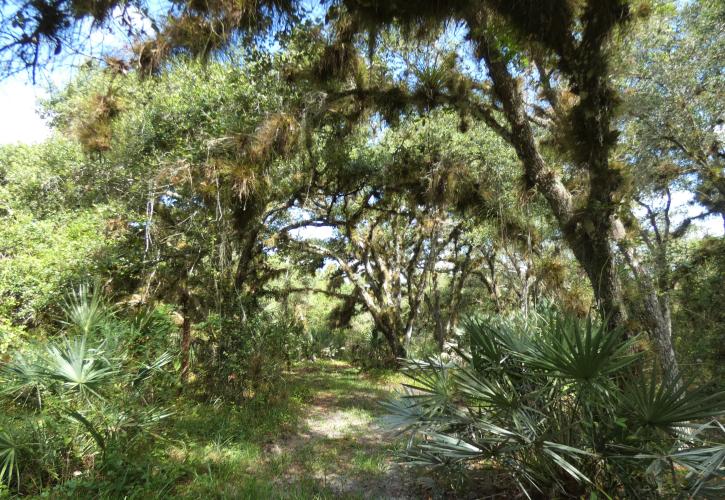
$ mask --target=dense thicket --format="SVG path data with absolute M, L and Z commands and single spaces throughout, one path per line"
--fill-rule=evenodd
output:
M 725 11 L 718 2 L 469 2 L 331 2 L 312 9 L 298 2 L 171 2 L 165 17 L 141 2 L 92 4 L 67 0 L 1 6 L 0 49 L 7 73 L 24 66 L 34 71 L 84 45 L 80 34 L 120 23 L 133 42 L 126 50 L 86 64 L 42 106 L 56 134 L 43 144 L 0 148 L 0 363 L 5 411 L 0 417 L 0 479 L 12 492 L 37 493 L 54 487 L 128 494 L 157 480 L 140 465 L 122 483 L 107 482 L 137 456 L 157 448 L 157 421 L 213 401 L 248 407 L 284 397 L 284 372 L 300 359 L 342 357 L 367 368 L 411 366 L 415 384 L 389 408 L 412 435 L 407 457 L 420 466 L 472 473 L 478 487 L 508 470 L 510 483 L 530 495 L 667 495 L 706 492 L 722 476 L 725 454 L 718 417 L 723 411 L 722 233 L 725 144 L 722 54 Z

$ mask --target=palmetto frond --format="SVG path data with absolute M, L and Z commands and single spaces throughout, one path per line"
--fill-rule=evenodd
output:
M 5 480 L 8 485 L 14 477 L 19 484 L 20 478 L 18 464 L 18 456 L 21 450 L 22 446 L 17 438 L 6 431 L 0 431 L 0 484 Z
M 45 384 L 43 366 L 37 360 L 33 360 L 23 356 L 17 356 L 14 360 L 6 364 L 0 366 L 0 380 L 2 383 L 0 390 L 0 395 L 11 395 L 17 398 L 37 398 L 38 406 L 42 405 L 41 392 Z
M 584 325 L 577 319 L 553 315 L 547 322 L 544 333 L 532 342 L 529 349 L 521 354 L 529 367 L 544 370 L 554 375 L 580 381 L 591 381 L 599 377 L 605 377 L 618 372 L 638 359 L 638 354 L 631 354 L 634 339 L 623 341 L 621 331 L 609 331 L 603 322 L 596 326 L 589 317 Z
M 725 491 L 725 457 L 725 443 L 720 445 L 680 450 L 669 455 L 667 459 L 684 468 L 688 471 L 687 479 L 691 495 L 694 496 L 701 492 L 723 495 Z
M 725 392 L 709 393 L 703 388 L 692 390 L 688 390 L 679 378 L 658 377 L 658 370 L 654 369 L 647 378 L 635 380 L 628 384 L 622 396 L 623 405 L 636 421 L 642 425 L 655 427 L 671 430 L 675 427 L 687 424 L 700 419 L 710 418 L 725 414 Z
M 159 371 L 165 366 L 172 362 L 174 358 L 170 353 L 164 352 L 148 364 L 144 364 L 132 378 L 131 383 L 134 386 L 139 385 Z
M 82 335 L 87 337 L 103 325 L 106 321 L 112 317 L 114 312 L 112 307 L 105 302 L 99 287 L 92 287 L 86 284 L 82 284 L 70 294 L 66 298 L 62 307 L 64 316 L 61 322 L 68 327 L 73 329 Z
M 48 347 L 48 364 L 44 369 L 47 377 L 54 381 L 61 383 L 65 389 L 78 392 L 85 396 L 91 395 L 101 398 L 101 389 L 103 385 L 113 380 L 117 372 L 103 356 L 102 350 L 88 348 L 86 336 L 76 337 L 73 341 L 66 340 L 62 347 L 52 346 Z
M 646 379 L 633 378 L 630 367 L 640 357 L 631 353 L 632 340 L 625 341 L 621 332 L 607 330 L 604 324 L 550 315 L 520 326 L 494 324 L 472 319 L 463 324 L 470 341 L 470 351 L 460 351 L 460 362 L 446 364 L 433 360 L 409 364 L 411 381 L 405 394 L 385 406 L 395 423 L 413 433 L 402 459 L 418 465 L 435 467 L 495 464 L 499 470 L 506 470 L 525 496 L 563 497 L 584 495 L 590 491 L 602 492 L 602 477 L 630 496 L 646 496 L 653 491 L 646 482 L 632 481 L 631 477 L 660 476 L 675 464 L 689 472 L 685 486 L 699 495 L 718 485 L 712 478 L 722 477 L 725 448 L 709 439 L 697 440 L 692 432 L 680 433 L 682 427 L 725 413 L 725 395 L 685 389 L 680 380 L 669 380 L 654 371 Z M 634 373 L 642 373 L 641 364 Z

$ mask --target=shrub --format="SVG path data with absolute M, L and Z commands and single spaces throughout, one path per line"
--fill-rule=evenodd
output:
M 207 321 L 197 326 L 203 332 L 196 344 L 195 351 L 198 379 L 202 386 L 204 396 L 222 397 L 232 400 L 237 400 L 254 397 L 264 398 L 272 394 L 279 388 L 285 369 L 290 367 L 294 357 L 300 349 L 298 345 L 302 334 L 300 329 L 283 320 L 278 320 L 263 311 L 250 316 L 243 321 L 221 318 L 215 315 L 210 315 Z
M 123 471 L 126 478 L 130 456 L 144 456 L 140 449 L 149 446 L 150 429 L 169 413 L 151 404 L 155 388 L 146 381 L 157 377 L 173 358 L 167 352 L 153 358 L 135 358 L 130 355 L 130 344 L 136 337 L 125 333 L 134 332 L 136 323 L 121 320 L 98 293 L 87 287 L 81 287 L 67 299 L 62 334 L 46 346 L 29 346 L 21 352 L 14 352 L 10 361 L 0 366 L 0 396 L 4 397 L 4 415 L 0 420 L 0 480 L 20 493 L 37 491 L 49 484 L 63 481 L 75 476 L 108 476 Z
M 549 314 L 525 328 L 474 319 L 463 324 L 471 348 L 458 351 L 458 359 L 446 361 L 432 358 L 408 363 L 410 382 L 399 399 L 386 403 L 391 423 L 411 434 L 412 439 L 402 458 L 410 463 L 446 473 L 463 468 L 473 482 L 494 474 L 504 474 L 528 497 L 578 496 L 597 491 L 616 497 L 637 498 L 684 493 L 695 494 L 717 488 L 724 472 L 725 450 L 723 426 L 713 419 L 725 412 L 725 394 L 686 389 L 681 380 L 663 379 L 660 369 L 645 370 L 642 359 L 632 352 L 633 340 L 624 341 L 622 332 L 608 330 L 602 325 Z

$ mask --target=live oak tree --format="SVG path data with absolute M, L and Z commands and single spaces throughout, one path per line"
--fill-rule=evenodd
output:
M 328 221 L 336 226 L 340 237 L 321 243 L 306 241 L 296 242 L 307 251 L 335 261 L 342 275 L 354 285 L 353 294 L 372 317 L 376 327 L 385 336 L 394 357 L 404 357 L 419 313 L 425 284 L 430 273 L 434 258 L 427 250 L 440 236 L 421 210 L 396 200 L 376 200 L 374 194 L 364 192 L 356 199 L 346 195 L 339 198 L 337 207 L 330 207 L 332 212 L 337 212 L 341 218 L 340 222 Z
M 643 214 L 638 222 L 634 216 L 626 217 L 629 237 L 620 241 L 620 247 L 638 289 L 632 310 L 655 339 L 672 338 L 672 295 L 677 285 L 677 251 L 692 234 L 696 221 L 710 217 L 723 217 L 722 207 L 725 184 L 722 127 L 724 77 L 720 61 L 725 45 L 721 35 L 725 22 L 725 12 L 719 2 L 704 2 L 679 6 L 671 2 L 657 2 L 648 18 L 635 27 L 636 31 L 616 54 L 616 81 L 623 97 L 621 121 L 623 134 L 616 154 L 629 171 L 629 197 L 634 208 Z M 667 342 L 655 342 L 660 358 L 669 366 L 677 366 L 674 350 Z M 686 193 L 693 193 L 687 214 L 675 201 Z
M 450 338 L 465 307 L 463 301 L 466 284 L 484 260 L 486 240 L 506 236 L 511 240 L 521 242 L 532 236 L 518 205 L 517 175 L 512 151 L 483 125 L 464 132 L 458 131 L 459 119 L 455 114 L 435 112 L 424 118 L 410 120 L 388 129 L 379 142 L 369 142 L 369 126 L 363 125 L 343 140 L 333 136 L 326 138 L 328 146 L 316 148 L 310 163 L 318 166 L 303 197 L 295 201 L 296 216 L 273 223 L 279 233 L 275 238 L 278 248 L 291 249 L 297 254 L 311 253 L 332 262 L 339 270 L 327 289 L 298 288 L 290 291 L 324 293 L 344 300 L 347 320 L 357 302 L 371 315 L 377 328 L 387 340 L 394 356 L 403 358 L 414 330 L 428 322 L 439 349 Z M 326 227 L 332 231 L 330 237 L 321 241 L 290 237 L 292 230 Z M 352 294 L 340 294 L 340 277 L 353 284 Z M 489 288 L 491 300 L 496 302 L 498 290 L 495 284 Z M 490 229 L 488 233 L 477 230 L 484 225 Z M 528 305 L 529 297 L 525 294 L 522 301 Z
M 342 115 L 343 121 L 365 117 L 365 109 L 380 111 L 386 119 L 396 121 L 402 113 L 448 106 L 458 111 L 464 119 L 484 122 L 511 145 L 519 159 L 527 185 L 544 197 L 564 239 L 587 275 L 597 301 L 611 326 L 626 326 L 627 312 L 617 271 L 616 243 L 626 235 L 620 218 L 626 187 L 623 165 L 612 157 L 619 135 L 615 127 L 616 109 L 619 99 L 611 75 L 618 37 L 625 37 L 638 12 L 625 0 L 538 2 L 469 1 L 439 2 L 330 2 L 326 22 L 328 41 L 310 62 L 308 71 L 292 71 L 298 83 L 306 78 L 316 96 L 311 105 L 297 110 L 313 125 L 324 115 Z M 215 1 L 172 3 L 165 23 L 152 23 L 153 33 L 135 45 L 135 60 L 146 75 L 160 72 L 167 57 L 179 53 L 207 56 L 233 41 L 264 34 L 298 19 L 302 9 L 294 2 L 261 1 L 241 4 Z M 62 52 L 65 38 L 84 18 L 101 25 L 114 15 L 122 15 L 132 8 L 138 13 L 146 13 L 144 2 L 92 6 L 68 0 L 61 2 L 37 2 L 7 12 L 2 24 L 3 44 L 0 48 L 9 61 L 36 67 L 46 50 Z M 466 44 L 426 72 L 405 80 L 386 77 L 386 71 L 367 71 L 357 43 L 366 40 L 372 57 L 378 36 L 394 26 L 408 40 L 425 40 L 450 23 L 462 25 Z M 662 351 L 671 351 L 671 339 L 664 335 L 654 336 Z
M 222 311 L 229 320 L 242 324 L 248 315 L 258 310 L 264 284 L 278 272 L 268 264 L 263 241 L 266 237 L 265 215 L 283 207 L 298 183 L 283 162 L 271 170 L 279 145 L 279 131 L 287 122 L 276 110 L 285 91 L 274 77 L 269 77 L 270 59 L 256 58 L 256 65 L 246 63 L 244 72 L 219 64 L 203 66 L 190 61 L 179 62 L 162 77 L 151 81 L 120 75 L 111 68 L 91 68 L 50 101 L 49 108 L 55 127 L 78 139 L 97 168 L 96 180 L 125 211 L 118 224 L 125 230 L 126 258 L 116 263 L 111 284 L 117 294 L 132 296 L 134 301 L 148 304 L 161 300 L 177 305 L 182 318 L 180 335 L 182 379 L 188 374 L 192 324 L 206 319 L 209 313 Z M 220 347 L 218 359 L 224 358 L 224 349 Z

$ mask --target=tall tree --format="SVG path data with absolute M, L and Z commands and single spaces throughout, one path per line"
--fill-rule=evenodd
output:
M 376 109 L 393 121 L 401 112 L 413 108 L 424 113 L 437 106 L 455 107 L 462 115 L 485 122 L 513 147 L 521 163 L 528 186 L 537 190 L 546 200 L 565 240 L 587 275 L 600 308 L 612 327 L 625 327 L 627 314 L 617 269 L 615 242 L 626 234 L 618 217 L 626 185 L 622 165 L 611 157 L 619 135 L 614 123 L 618 96 L 611 77 L 612 62 L 619 47 L 615 42 L 635 15 L 626 0 L 592 0 L 581 2 L 497 1 L 409 2 L 331 1 L 327 18 L 330 30 L 317 32 L 332 35 L 331 42 L 312 55 L 308 81 L 320 83 L 298 122 L 319 123 L 321 115 L 344 115 L 344 120 L 365 117 L 364 109 Z M 166 57 L 176 53 L 209 54 L 239 37 L 269 32 L 267 28 L 280 26 L 300 13 L 297 2 L 247 2 L 242 6 L 221 2 L 171 4 L 170 15 L 151 38 L 136 45 L 137 60 L 145 72 L 159 72 Z M 468 49 L 439 60 L 437 67 L 412 79 L 395 79 L 394 72 L 369 72 L 355 44 L 365 36 L 372 50 L 382 31 L 396 26 L 407 40 L 426 39 L 451 22 L 463 26 Z M 117 5 L 112 2 L 95 12 L 68 0 L 55 4 L 40 2 L 24 6 L 2 24 L 10 41 L 3 49 L 30 66 L 36 64 L 39 47 L 61 47 L 60 36 L 73 26 L 73 19 L 91 17 L 101 24 Z M 556 161 L 549 152 L 549 145 L 557 152 Z M 655 337 L 655 342 L 667 342 L 665 337 Z

